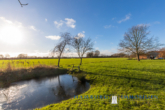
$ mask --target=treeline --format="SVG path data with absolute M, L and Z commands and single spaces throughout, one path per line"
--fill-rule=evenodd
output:
M 123 57 L 127 57 L 127 58 L 131 56 L 122 52 L 121 53 L 117 53 L 110 55 L 108 55 L 100 54 L 100 51 L 98 50 L 94 51 L 92 51 L 87 53 L 86 56 L 88 58 L 110 58 Z
M 98 57 L 99 57 L 100 53 L 100 51 L 98 50 L 94 51 L 92 51 L 87 53 L 86 56 L 87 58 Z
M 117 53 L 110 55 L 100 54 L 100 51 L 98 50 L 90 52 L 89 51 L 86 55 L 86 57 L 85 56 L 81 58 L 111 58 L 123 57 L 127 57 L 129 56 L 123 53 Z M 29 56 L 26 54 L 20 54 L 16 57 L 8 57 L 1 55 L 0 56 L 1 61 L 2 60 L 6 60 L 21 59 L 58 59 L 58 57 L 53 57 L 55 56 L 49 57 L 47 56 L 43 57 L 33 56 Z M 75 58 L 73 59 L 77 59 L 80 57 L 68 57 L 64 56 L 60 58 L 66 59 L 70 59 Z

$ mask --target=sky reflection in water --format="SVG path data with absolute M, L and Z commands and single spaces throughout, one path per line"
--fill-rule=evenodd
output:
M 18 83 L 12 83 L 10 87 L 6 88 L 1 88 L 0 91 L 0 110 L 3 109 L 22 109 L 22 110 L 26 109 L 30 109 L 42 107 L 49 104 L 56 103 L 60 102 L 60 101 L 68 99 L 74 96 L 82 93 L 88 90 L 90 86 L 89 83 L 85 82 L 83 85 L 83 83 L 79 83 L 76 77 L 72 77 L 71 75 L 65 74 L 66 75 L 61 75 L 56 77 L 46 78 L 34 80 L 17 82 Z

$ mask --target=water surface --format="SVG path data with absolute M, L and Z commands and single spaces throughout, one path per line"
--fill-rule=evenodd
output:
M 60 101 L 68 99 L 84 92 L 88 90 L 90 86 L 88 82 L 82 83 L 78 82 L 78 80 L 77 78 L 67 74 L 63 75 L 62 75 L 54 77 L 45 78 L 34 80 L 24 81 L 13 83 L 7 88 L 0 88 L 0 110 L 3 109 L 7 109 L 5 110 L 12 109 L 17 109 L 21 110 L 39 108 L 45 106 L 49 104 L 56 103 L 60 102 Z

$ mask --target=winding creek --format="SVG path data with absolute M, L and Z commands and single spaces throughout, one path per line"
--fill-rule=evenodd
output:
M 65 100 L 74 97 L 74 95 L 77 95 L 82 93 L 88 90 L 90 87 L 89 83 L 85 82 L 86 83 L 80 83 L 77 78 L 67 74 L 63 74 L 65 75 L 61 75 L 54 77 L 50 77 L 39 79 L 35 79 L 27 81 L 24 81 L 13 83 L 8 87 L 6 88 L 0 88 L 0 110 L 2 109 L 4 110 L 13 109 L 17 109 L 21 110 L 39 108 L 45 106 L 49 104 L 61 102 L 63 100 Z

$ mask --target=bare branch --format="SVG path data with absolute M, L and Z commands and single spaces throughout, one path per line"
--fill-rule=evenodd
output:
M 65 50 L 65 48 L 66 46 L 72 44 L 70 43 L 72 39 L 70 35 L 70 33 L 66 32 L 65 33 L 61 33 L 61 41 L 53 48 L 52 52 L 53 56 L 54 54 L 58 54 L 57 55 L 59 59 L 58 62 L 58 66 L 59 68 L 60 59 L 62 55 Z
M 18 0 L 21 6 L 22 7 L 28 5 L 28 2 L 27 4 L 23 4 L 19 1 L 21 0 Z
M 126 52 L 130 52 L 136 54 L 138 58 L 138 62 L 139 60 L 139 56 L 140 54 L 145 52 L 146 51 L 150 51 L 156 49 L 163 44 L 159 44 L 157 39 L 152 38 L 154 37 L 149 38 L 146 36 L 150 33 L 148 32 L 147 31 L 148 28 L 147 25 L 140 25 L 142 26 L 136 25 L 138 26 L 134 26 L 127 31 L 129 32 L 126 32 L 124 36 L 124 40 L 123 40 L 119 43 L 120 49 L 118 50 L 122 50 Z
M 92 43 L 90 38 L 89 38 L 86 40 L 85 40 L 82 38 L 78 38 L 77 34 L 73 39 L 72 43 L 73 49 L 74 47 L 79 57 L 79 59 L 80 57 L 82 62 L 82 58 L 84 54 L 88 51 L 91 51 L 93 48 L 93 43 Z M 81 61 L 80 64 L 81 66 Z

